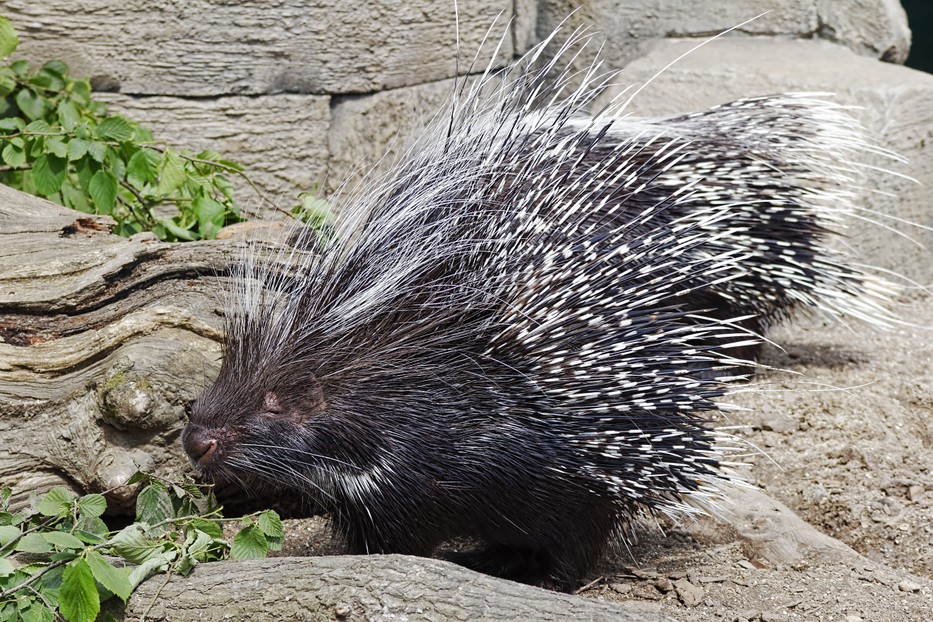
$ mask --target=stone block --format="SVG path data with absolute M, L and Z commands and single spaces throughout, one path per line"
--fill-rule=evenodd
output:
M 372 0 L 360 2 L 285 0 L 267 1 L 157 0 L 7 0 L 3 9 L 22 36 L 18 57 L 38 61 L 61 59 L 68 63 L 75 74 L 93 76 L 98 87 L 133 95 L 212 96 L 233 94 L 302 93 L 362 93 L 454 77 L 457 65 L 457 31 L 452 3 L 429 0 Z M 501 36 L 504 42 L 495 63 L 502 66 L 512 58 L 512 0 L 470 0 L 459 4 L 460 50 L 468 60 L 483 46 L 479 62 L 484 66 L 490 59 Z
M 596 34 L 596 42 L 603 46 L 601 57 L 612 67 L 619 67 L 642 55 L 655 40 L 671 37 L 707 38 L 734 28 L 728 36 L 763 35 L 789 36 L 809 39 L 824 37 L 848 47 L 859 53 L 895 62 L 903 62 L 909 49 L 910 37 L 905 14 L 896 0 L 772 0 L 766 3 L 755 0 L 737 0 L 703 3 L 700 10 L 695 0 L 594 0 L 581 4 L 572 0 L 540 0 L 538 8 L 537 33 L 539 38 L 545 37 L 562 22 L 566 21 L 565 34 L 557 39 L 560 43 L 574 28 L 583 27 Z M 583 66 L 592 61 L 596 46 L 580 58 L 578 65 Z
M 327 139 L 330 120 L 329 97 L 289 94 L 253 97 L 234 96 L 211 99 L 190 99 L 162 96 L 136 98 L 118 94 L 101 94 L 101 99 L 107 101 L 111 110 L 143 124 L 152 130 L 157 140 L 162 140 L 175 148 L 188 148 L 195 152 L 210 149 L 243 165 L 250 177 L 267 198 L 286 209 L 297 202 L 297 193 L 310 189 L 324 180 L 328 158 Z M 251 212 L 269 209 L 269 203 L 263 203 L 251 188 L 237 177 L 231 177 L 237 189 L 237 200 Z
M 442 110 L 460 84 L 460 80 L 450 79 L 437 82 L 376 93 L 364 96 L 349 96 L 335 99 L 332 109 L 331 126 L 328 141 L 331 157 L 326 189 L 333 191 L 346 179 L 349 186 L 360 180 L 365 173 L 374 168 L 384 173 L 403 152 L 414 136 L 424 131 L 430 120 Z

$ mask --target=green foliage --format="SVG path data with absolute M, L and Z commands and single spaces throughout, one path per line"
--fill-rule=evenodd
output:
M 9 510 L 10 489 L 0 490 L 0 622 L 17 620 L 50 622 L 62 618 L 70 622 L 91 622 L 98 616 L 102 602 L 113 597 L 126 601 L 136 586 L 153 573 L 164 572 L 187 574 L 199 563 L 227 558 L 244 559 L 263 557 L 271 550 L 280 550 L 283 538 L 282 522 L 272 510 L 256 513 L 240 519 L 242 526 L 231 543 L 223 538 L 223 519 L 215 499 L 194 484 L 166 482 L 144 473 L 136 473 L 127 483 L 143 485 L 137 499 L 136 522 L 118 531 L 110 531 L 100 517 L 106 511 L 106 499 L 98 494 L 79 496 L 64 488 L 55 488 L 33 502 L 32 507 L 15 513 Z
M 66 64 L 52 60 L 33 72 L 22 59 L 0 67 L 0 182 L 82 212 L 111 215 L 117 223 L 116 232 L 124 236 L 151 229 L 162 240 L 180 241 L 214 238 L 221 226 L 241 220 L 227 174 L 243 175 L 243 168 L 212 151 L 178 151 L 154 140 L 151 131 L 122 117 L 108 114 L 106 104 L 92 100 L 89 80 L 69 78 Z M 9 56 L 18 44 L 17 34 L 7 18 L 0 16 L 0 60 Z

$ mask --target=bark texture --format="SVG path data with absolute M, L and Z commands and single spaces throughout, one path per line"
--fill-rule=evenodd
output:
M 179 245 L 161 243 L 147 233 L 128 240 L 110 233 L 110 219 L 82 214 L 0 186 L 0 447 L 0 482 L 15 489 L 14 502 L 24 502 L 28 493 L 63 484 L 85 491 L 110 489 L 126 480 L 138 466 L 164 474 L 186 464 L 176 439 L 184 423 L 184 406 L 214 375 L 219 366 L 221 329 L 217 290 L 209 284 L 224 266 L 231 243 L 213 242 Z M 117 503 L 130 503 L 133 491 L 127 490 L 112 495 Z

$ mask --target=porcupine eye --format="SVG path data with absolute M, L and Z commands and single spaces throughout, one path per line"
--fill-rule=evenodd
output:
M 282 416 L 284 412 L 283 408 L 276 393 L 272 391 L 269 391 L 265 394 L 262 406 L 262 415 L 272 418 L 278 418 Z

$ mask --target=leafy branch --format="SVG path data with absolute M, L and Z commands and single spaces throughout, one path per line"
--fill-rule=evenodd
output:
M 191 483 L 168 482 L 145 473 L 136 473 L 126 485 L 143 484 L 137 499 L 136 522 L 118 531 L 110 531 L 101 517 L 107 509 L 106 498 L 100 494 L 77 496 L 66 488 L 54 488 L 27 509 L 14 513 L 9 510 L 10 489 L 0 490 L 0 620 L 52 621 L 57 615 L 70 622 L 85 622 L 97 619 L 103 601 L 116 596 L 125 602 L 137 585 L 153 573 L 168 572 L 186 575 L 199 563 L 227 558 L 244 559 L 265 557 L 270 550 L 280 550 L 283 540 L 282 524 L 277 514 L 269 510 L 236 519 L 224 519 L 213 496 Z M 242 525 L 231 543 L 224 538 L 222 523 L 236 520 Z
M 241 166 L 212 151 L 192 153 L 157 142 L 149 130 L 118 115 L 109 115 L 105 103 L 92 100 L 89 80 L 69 78 L 66 64 L 52 60 L 33 72 L 26 61 L 19 60 L 0 67 L 0 182 L 82 212 L 111 215 L 117 223 L 116 232 L 124 236 L 151 229 L 160 239 L 178 241 L 214 238 L 220 227 L 241 220 L 241 211 L 234 200 L 229 175 L 241 176 L 262 197 Z M 18 46 L 18 36 L 7 18 L 0 16 L 0 59 L 8 57 Z

